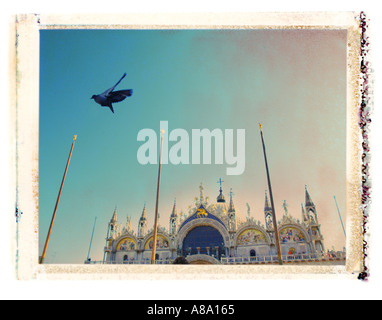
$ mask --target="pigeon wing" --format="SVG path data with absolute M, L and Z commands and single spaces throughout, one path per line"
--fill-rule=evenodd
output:
M 126 75 L 126 73 L 124 73 L 120 80 L 112 87 L 107 90 L 106 91 L 101 94 L 105 96 L 106 96 L 110 94 L 115 88 L 122 80 Z
M 121 102 L 122 101 L 127 97 L 131 96 L 133 92 L 134 91 L 130 89 L 128 90 L 122 90 L 109 93 L 108 97 L 107 97 L 109 101 L 113 103 L 117 102 Z

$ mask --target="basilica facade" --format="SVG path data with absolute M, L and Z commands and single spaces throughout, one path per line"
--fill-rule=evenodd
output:
M 221 184 L 219 194 L 215 203 L 209 203 L 208 197 L 204 197 L 203 186 L 200 185 L 200 198 L 195 198 L 195 203 L 189 207 L 189 215 L 178 214 L 175 201 L 169 221 L 169 229 L 158 226 L 155 261 L 159 264 L 170 264 L 179 256 L 185 257 L 190 264 L 267 263 L 272 263 L 278 260 L 275 233 L 270 202 L 267 192 L 265 191 L 264 222 L 259 221 L 250 216 L 250 209 L 248 205 L 248 214 L 245 220 L 238 218 L 235 207 L 231 190 L 228 201 L 224 197 Z M 320 258 L 325 251 L 321 227 L 315 206 L 305 186 L 305 205 L 301 204 L 301 220 L 293 218 L 288 212 L 286 202 L 284 202 L 284 213 L 282 219 L 277 222 L 278 233 L 283 260 L 293 259 L 310 260 Z M 129 217 L 124 226 L 118 223 L 116 209 L 108 225 L 103 264 L 146 264 L 151 263 L 154 229 L 148 230 L 146 209 L 144 206 L 138 225 L 137 233 L 132 229 Z

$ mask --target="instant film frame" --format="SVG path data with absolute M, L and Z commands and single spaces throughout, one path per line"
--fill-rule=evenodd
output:
M 228 14 L 160 14 L 80 15 L 16 15 L 12 32 L 11 105 L 13 149 L 12 159 L 14 164 L 12 176 L 15 183 L 13 193 L 16 204 L 16 218 L 12 226 L 14 232 L 13 247 L 16 275 L 18 279 L 207 279 L 240 279 L 327 278 L 332 279 L 345 278 L 356 279 L 359 274 L 365 271 L 365 261 L 363 241 L 365 236 L 363 226 L 364 220 L 362 184 L 362 131 L 359 125 L 360 119 L 360 108 L 362 100 L 360 62 L 361 42 L 360 13 L 348 12 L 344 13 L 262 13 Z M 335 265 L 285 264 L 281 266 L 273 264 L 239 265 L 99 265 L 73 264 L 39 264 L 39 233 L 43 231 L 39 227 L 39 116 L 40 30 L 72 30 L 85 30 L 201 30 L 205 29 L 218 30 L 285 29 L 292 30 L 342 30 L 347 32 L 346 129 L 346 170 L 346 214 L 346 257 L 346 265 Z M 99 225 L 98 227 L 106 230 L 106 226 Z M 59 167 L 60 176 L 64 168 Z M 68 137 L 69 145 L 72 137 Z M 272 175 L 273 183 L 277 183 Z M 155 193 L 149 198 L 154 199 Z M 277 211 L 282 210 L 276 205 Z M 258 167 L 263 168 L 263 162 Z

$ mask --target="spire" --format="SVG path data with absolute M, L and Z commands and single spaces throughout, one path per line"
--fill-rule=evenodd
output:
M 308 221 L 308 220 L 304 207 L 302 203 L 301 202 L 302 213 L 302 217 L 304 222 Z
M 138 225 L 138 237 L 141 238 L 145 236 L 147 227 L 146 209 L 146 203 L 145 203 Z
M 231 187 L 229 195 L 230 197 L 230 204 L 228 212 L 228 229 L 230 233 L 232 233 L 236 232 L 237 225 L 236 221 L 236 217 L 235 208 L 233 202 L 233 198 L 234 192 L 233 194 L 232 189 Z
M 264 212 L 271 211 L 271 206 L 268 198 L 267 191 L 266 189 L 265 194 L 265 201 Z
M 222 187 L 222 183 L 225 181 L 222 181 L 221 177 L 217 183 L 220 183 L 220 193 L 218 197 L 217 198 L 217 202 L 220 203 L 224 203 L 226 202 L 223 194 Z
M 307 189 L 307 185 L 305 185 L 305 207 L 313 207 L 315 206 L 311 198 Z
M 229 196 L 230 194 L 230 204 L 228 212 L 234 212 L 235 210 L 235 208 L 233 202 L 233 197 L 234 193 L 232 191 L 232 187 L 230 190 Z
M 307 187 L 305 184 L 305 206 L 306 214 L 310 224 L 318 224 L 318 219 L 315 205 L 312 200 L 307 189 Z
M 115 208 L 112 218 L 110 222 L 110 224 L 116 224 L 117 222 L 117 207 L 115 207 Z
M 146 213 L 146 203 L 144 206 L 140 220 L 147 220 Z
M 265 202 L 264 209 L 265 219 L 266 229 L 268 230 L 272 230 L 274 229 L 272 213 L 272 210 L 270 202 L 268 198 L 267 190 L 265 190 Z
M 178 221 L 177 222 L 178 218 L 176 207 L 176 199 L 174 199 L 174 204 L 171 216 L 170 217 L 169 233 L 172 235 L 175 235 L 177 231 Z
M 176 200 L 175 198 L 172 212 L 171 217 L 177 217 L 176 201 Z

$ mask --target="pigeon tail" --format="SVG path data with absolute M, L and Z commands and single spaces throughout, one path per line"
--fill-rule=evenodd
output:
M 114 110 L 112 105 L 111 102 L 108 106 L 113 113 L 114 113 Z

